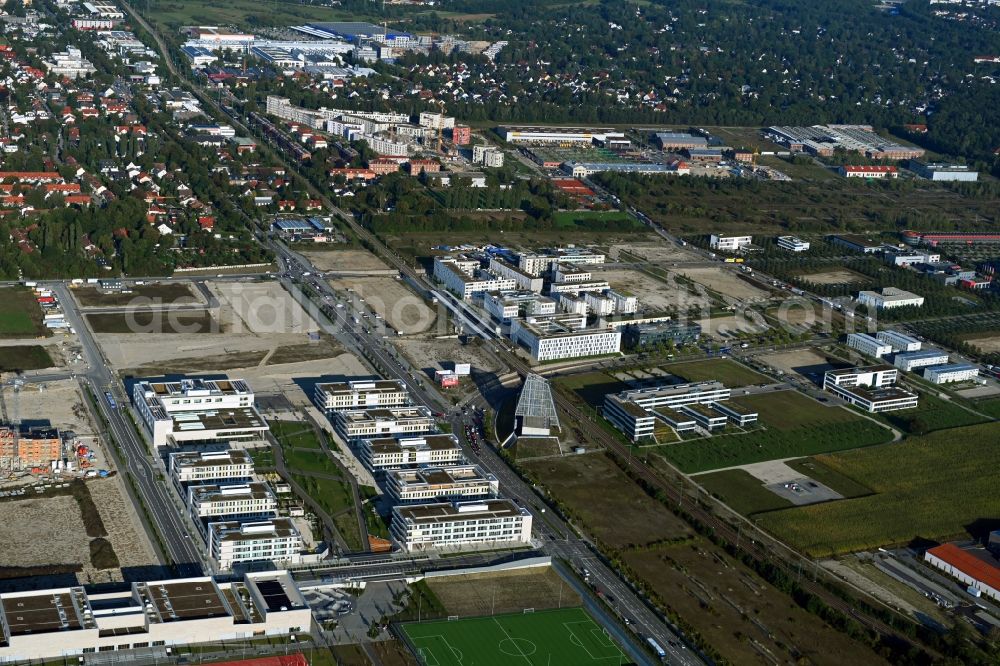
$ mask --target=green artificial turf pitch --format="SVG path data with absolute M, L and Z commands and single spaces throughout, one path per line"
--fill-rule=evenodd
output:
M 404 624 L 402 628 L 424 666 L 583 666 L 589 664 L 626 664 L 631 662 L 604 630 L 581 607 L 487 617 Z

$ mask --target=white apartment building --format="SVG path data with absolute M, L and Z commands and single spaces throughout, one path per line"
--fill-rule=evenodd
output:
M 244 450 L 228 450 L 213 452 L 183 452 L 171 453 L 169 457 L 169 470 L 171 477 L 178 488 L 190 483 L 236 483 L 248 481 L 254 474 L 254 466 L 251 456 Z
M 354 381 L 317 384 L 314 391 L 315 402 L 319 408 L 327 412 L 378 407 L 392 407 L 407 406 L 411 401 L 405 383 L 400 380 L 356 380 Z
M 443 257 L 435 257 L 433 276 L 443 284 L 446 289 L 457 295 L 467 302 L 478 296 L 489 292 L 514 290 L 518 283 L 512 278 L 504 277 L 493 272 L 479 268 L 478 262 L 466 261 Z
M 931 366 L 924 369 L 923 374 L 923 378 L 935 384 L 940 384 L 973 380 L 979 376 L 979 370 L 978 366 L 970 364 L 946 364 Z
M 876 335 L 876 339 L 890 345 L 893 352 L 911 352 L 921 350 L 922 342 L 918 339 L 900 332 L 891 330 L 884 331 L 879 331 Z
M 489 168 L 501 168 L 504 164 L 504 153 L 498 148 L 493 146 L 481 145 L 475 145 L 473 148 L 473 163 L 482 165 Z
M 870 413 L 893 411 L 917 407 L 918 395 L 895 386 L 898 376 L 899 370 L 891 366 L 882 365 L 829 371 L 824 375 L 824 388 L 851 404 Z
M 615 313 L 615 301 L 603 294 L 591 292 L 585 292 L 582 296 L 582 300 L 585 307 L 582 314 L 592 314 L 598 316 L 607 316 Z M 561 301 L 573 301 L 572 296 L 561 300 Z M 567 311 L 573 312 L 576 310 L 568 309 Z
M 558 298 L 558 305 L 560 312 L 569 314 L 587 316 L 589 312 L 589 306 L 584 295 L 561 294 L 557 294 Z
M 432 432 L 436 427 L 436 422 L 430 410 L 423 406 L 410 406 L 408 407 L 391 407 L 356 410 L 340 410 L 334 413 L 334 426 L 337 433 L 347 441 L 363 438 L 422 434 Z
M 410 465 L 431 465 L 444 466 L 462 463 L 464 459 L 457 437 L 450 434 L 433 434 L 421 437 L 401 438 L 385 438 L 365 439 L 360 442 L 362 459 L 372 471 L 398 468 Z
M 491 257 L 490 264 L 490 270 L 497 275 L 514 280 L 516 284 L 516 289 L 539 293 L 543 290 L 544 280 L 540 277 L 531 274 L 514 265 L 507 262 L 497 257 Z
M 638 298 L 630 293 L 616 289 L 610 289 L 603 294 L 612 300 L 614 305 L 614 312 L 617 314 L 633 314 L 638 312 Z
M 0 594 L 0 662 L 9 663 L 62 659 L 96 653 L 162 646 L 174 646 L 304 633 L 314 630 L 311 610 L 287 571 L 246 573 L 240 581 L 226 582 L 204 577 L 132 583 L 130 590 L 90 594 L 81 586 Z
M 543 315 L 554 314 L 556 310 L 556 302 L 552 299 L 534 292 L 526 291 L 505 291 L 501 292 L 490 292 L 484 295 L 484 307 L 489 314 L 502 323 L 508 323 L 515 318 L 532 315 Z
M 396 503 L 427 502 L 446 500 L 450 501 L 477 498 L 485 496 L 496 496 L 499 490 L 499 482 L 493 474 L 488 474 L 475 465 L 457 465 L 445 467 L 423 467 L 415 469 L 399 469 L 386 472 L 386 489 Z
M 713 234 L 710 237 L 710 241 L 709 245 L 713 249 L 725 252 L 736 252 L 747 246 L 752 245 L 752 236 L 728 236 Z
M 895 367 L 908 372 L 924 367 L 943 365 L 949 363 L 949 355 L 941 350 L 928 350 L 899 353 L 894 356 L 893 363 Z
M 577 295 L 583 292 L 604 292 L 610 288 L 609 282 L 601 280 L 596 281 L 582 282 L 574 282 L 550 283 L 549 288 L 549 295 L 562 295 L 566 294 Z
M 411 151 L 415 150 L 415 146 L 409 143 L 397 141 L 390 138 L 372 134 L 364 134 L 357 138 L 367 142 L 370 149 L 374 151 L 379 155 L 399 157 L 406 157 Z
M 452 129 L 455 125 L 455 118 L 440 113 L 430 112 L 420 112 L 418 123 L 421 127 L 436 129 Z
M 860 291 L 856 299 L 859 304 L 878 309 L 885 309 L 910 306 L 922 306 L 924 302 L 924 297 L 918 295 L 907 291 L 892 287 L 885 287 L 881 293 L 874 291 Z
M 586 316 L 578 315 L 551 315 L 538 317 L 528 317 L 523 320 L 518 319 L 511 322 L 510 337 L 515 343 L 525 345 L 535 360 L 544 361 L 619 353 L 621 346 L 621 332 L 617 330 L 586 328 Z
M 188 444 L 232 444 L 262 441 L 269 427 L 254 406 L 254 395 L 248 384 L 240 379 L 217 380 L 183 379 L 179 381 L 162 382 L 138 381 L 133 388 L 133 405 L 154 446 L 178 446 Z
M 302 559 L 303 542 L 301 536 L 289 518 L 275 518 L 265 521 L 242 523 L 237 521 L 217 522 L 209 522 L 208 529 L 211 555 L 220 570 L 225 571 L 232 570 L 234 565 L 267 562 L 277 565 L 299 564 Z
M 890 344 L 883 342 L 868 334 L 864 333 L 851 333 L 847 335 L 847 343 L 848 347 L 856 350 L 867 356 L 879 358 L 892 352 L 892 348 Z
M 52 54 L 50 61 L 45 61 L 45 66 L 49 73 L 71 79 L 75 79 L 88 76 L 96 71 L 95 66 L 82 56 L 80 49 L 71 46 L 64 52 Z
M 553 263 L 584 265 L 589 264 L 593 265 L 604 264 L 606 256 L 601 253 L 593 252 L 587 249 L 571 247 L 546 250 L 539 253 L 521 253 L 518 257 L 518 266 L 527 272 L 536 275 L 547 272 Z
M 592 281 L 592 272 L 573 264 L 565 264 L 555 263 L 553 270 L 553 282 L 560 283 L 584 283 Z
M 794 236 L 779 236 L 777 239 L 777 247 L 794 252 L 802 252 L 810 250 L 810 243 L 802 240 Z
M 216 484 L 193 486 L 188 487 L 187 504 L 191 515 L 197 522 L 200 518 L 210 522 L 222 519 L 232 520 L 239 519 L 267 519 L 275 516 L 278 508 L 277 499 L 264 483 L 250 483 L 237 485 L 220 485 Z
M 412 552 L 444 548 L 475 547 L 504 544 L 530 544 L 532 516 L 526 509 L 519 507 L 510 500 L 496 499 L 494 500 L 395 506 L 390 530 L 392 539 L 405 551 Z

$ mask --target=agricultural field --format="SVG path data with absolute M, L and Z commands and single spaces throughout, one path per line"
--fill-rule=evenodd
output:
M 549 494 L 569 515 L 578 520 L 599 540 L 616 550 L 632 545 L 640 545 L 686 538 L 693 534 L 686 524 L 645 493 L 638 485 L 626 476 L 607 455 L 594 453 L 518 463 L 531 479 L 546 488 Z M 596 493 L 594 488 L 600 488 L 602 492 Z
M 438 576 L 425 578 L 425 583 L 440 602 L 449 616 L 469 617 L 490 615 L 496 613 L 520 612 L 527 607 L 540 610 L 578 606 L 581 599 L 551 566 L 536 568 L 452 576 Z
M 31 290 L 19 287 L 0 288 L 0 338 L 30 338 L 46 336 L 51 336 L 51 332 L 42 325 L 42 311 L 35 299 L 36 298 Z
M 892 433 L 886 428 L 842 408 L 825 406 L 803 395 L 789 391 L 741 396 L 740 401 L 759 410 L 758 428 L 742 434 L 720 435 L 659 447 L 656 451 L 687 474 L 765 461 L 805 456 L 881 444 L 892 438 Z
M 762 664 L 803 663 L 834 666 L 845 664 L 886 664 L 874 652 L 840 632 L 831 629 L 824 621 L 793 603 L 787 595 L 771 586 L 735 560 L 721 548 L 698 536 L 692 542 L 627 553 L 623 558 L 630 569 L 648 584 L 658 599 L 687 623 L 730 664 Z
M 446 620 L 404 624 L 401 629 L 415 647 L 421 663 L 427 666 L 508 666 L 514 663 L 529 666 L 585 666 L 589 664 L 623 663 L 626 658 L 620 649 L 608 635 L 583 609 L 575 608 L 495 616 L 452 621 Z
M 182 25 L 234 25 L 246 29 L 255 26 L 286 26 L 292 23 L 345 20 L 362 20 L 361 17 L 346 18 L 346 14 L 326 6 L 315 6 L 282 1 L 266 5 L 250 0 L 234 0 L 224 3 L 205 3 L 192 0 L 157 0 L 148 7 L 147 15 L 153 23 L 162 25 L 171 35 Z
M 38 370 L 52 367 L 56 365 L 46 347 L 39 345 L 16 345 L 12 346 L 0 346 L 0 372 Z
M 994 422 L 932 433 L 887 445 L 815 457 L 820 464 L 874 492 L 868 496 L 760 514 L 760 525 L 779 537 L 811 555 L 820 557 L 896 544 L 904 544 L 918 538 L 942 540 L 953 537 L 967 537 L 970 532 L 980 536 L 979 521 L 995 515 L 995 477 L 982 471 L 995 469 L 1000 463 L 1000 448 L 989 444 L 1000 439 L 1000 423 Z M 844 486 L 831 479 L 831 487 Z
M 133 286 L 128 293 L 120 292 L 104 292 L 95 287 L 81 287 L 73 289 L 72 294 L 81 307 L 122 307 L 134 304 L 145 306 L 156 304 L 196 304 L 201 302 L 186 283 L 164 283 L 159 284 Z
M 662 369 L 689 382 L 696 382 L 712 380 L 718 380 L 728 388 L 737 388 L 760 383 L 771 383 L 771 379 L 730 359 L 714 359 L 709 360 L 679 363 L 662 366 Z

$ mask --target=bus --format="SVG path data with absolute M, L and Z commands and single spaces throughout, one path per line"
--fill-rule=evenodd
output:
M 106 390 L 105 394 L 106 400 L 111 409 L 117 409 L 117 404 L 111 392 Z
M 650 646 L 656 653 L 661 659 L 665 658 L 667 655 L 664 649 L 651 637 L 647 638 L 647 642 Z

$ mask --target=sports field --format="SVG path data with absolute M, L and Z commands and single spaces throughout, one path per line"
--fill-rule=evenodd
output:
M 402 629 L 417 651 L 423 666 L 585 666 L 589 664 L 625 664 L 631 662 L 605 632 L 582 608 L 572 608 L 532 613 L 515 614 L 450 621 L 446 620 L 405 624 Z

